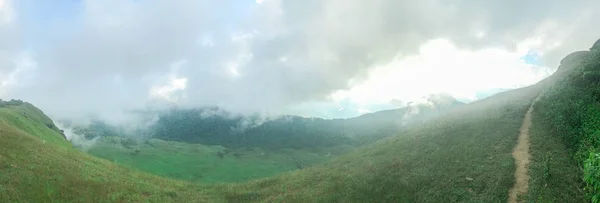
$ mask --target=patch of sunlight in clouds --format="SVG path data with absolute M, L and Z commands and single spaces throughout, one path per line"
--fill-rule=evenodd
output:
M 185 95 L 177 94 L 179 93 L 186 89 L 188 80 L 187 78 L 183 78 L 171 77 L 167 83 L 163 85 L 155 86 L 150 89 L 150 95 L 155 98 L 165 99 L 166 100 L 170 102 L 176 102 L 180 100 L 185 97 Z
M 13 21 L 14 21 L 15 16 L 14 11 L 11 5 L 11 1 L 9 0 L 0 0 L 0 25 L 11 23 Z
M 163 83 L 159 83 L 159 85 L 155 85 L 150 88 L 149 92 L 149 96 L 154 99 L 161 99 L 172 103 L 176 103 L 186 98 L 185 91 L 188 85 L 188 78 L 186 77 L 179 76 L 179 72 L 188 67 L 188 60 L 179 60 L 174 62 L 170 66 L 170 73 L 168 76 L 167 81 Z
M 512 51 L 498 48 L 488 48 L 480 50 L 468 50 L 460 49 L 449 41 L 444 39 L 434 39 L 420 46 L 419 53 L 415 55 L 399 58 L 381 66 L 376 67 L 371 70 L 367 80 L 352 87 L 348 90 L 340 90 L 330 96 L 335 102 L 347 99 L 360 105 L 376 103 L 388 103 L 395 99 L 403 101 L 413 101 L 430 94 L 446 93 L 460 100 L 472 101 L 476 99 L 476 92 L 496 88 L 517 88 L 530 85 L 548 76 L 552 73 L 548 68 L 526 63 L 522 58 L 530 52 L 532 47 L 542 42 L 534 39 L 519 44 L 516 50 Z

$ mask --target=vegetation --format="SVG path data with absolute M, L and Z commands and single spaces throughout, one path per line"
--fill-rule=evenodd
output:
M 407 124 L 422 122 L 463 104 L 451 98 L 446 98 L 441 102 L 436 103 L 437 108 L 421 107 L 422 111 L 417 115 L 409 119 L 405 119 L 408 108 L 404 108 L 373 113 L 350 119 L 335 119 L 329 120 L 317 118 L 306 118 L 295 116 L 286 116 L 275 118 L 264 118 L 257 116 L 251 116 L 245 117 L 232 115 L 217 108 L 197 109 L 177 109 L 161 114 L 156 124 L 152 126 L 149 134 L 158 139 L 196 143 L 208 145 L 220 145 L 231 148 L 249 148 L 258 147 L 271 150 L 290 148 L 297 149 L 328 147 L 343 145 L 351 145 L 356 146 L 373 142 L 382 138 L 397 134 Z
M 51 143 L 42 141 L 61 137 L 57 131 L 47 128 L 42 119 L 29 121 L 28 125 L 44 130 L 27 132 L 20 130 L 22 126 L 14 125 L 16 118 L 4 115 L 0 135 L 1 191 L 0 202 L 46 201 L 50 199 L 57 202 L 96 202 L 102 200 L 113 202 L 313 202 L 442 202 L 449 201 L 506 202 L 508 189 L 513 185 L 514 164 L 511 154 L 523 116 L 531 101 L 540 90 L 536 86 L 499 94 L 478 102 L 451 110 L 446 114 L 410 129 L 403 133 L 371 144 L 361 149 L 336 158 L 326 164 L 320 164 L 269 178 L 234 184 L 195 184 L 154 176 L 87 155 L 72 148 L 64 139 Z M 32 106 L 22 105 L 17 108 L 2 109 L 12 115 L 39 111 Z M 137 156 L 143 156 L 151 149 L 138 146 L 144 142 L 138 142 L 129 149 L 134 154 L 136 149 L 141 150 Z M 235 154 L 223 155 L 225 159 L 235 159 Z M 211 155 L 217 160 L 219 155 Z
M 296 147 L 294 131 L 308 132 L 308 138 L 321 139 L 335 132 L 318 123 L 335 122 L 351 125 L 349 120 L 342 121 L 290 118 L 295 125 L 287 124 L 283 120 L 266 122 L 265 128 L 250 128 L 242 132 L 256 130 L 256 134 L 239 134 L 224 136 L 224 147 L 156 140 L 143 141 L 106 137 L 102 139 L 95 154 L 114 160 L 117 164 L 88 155 L 73 148 L 63 137 L 60 130 L 39 110 L 30 104 L 4 105 L 0 110 L 0 202 L 37 202 L 50 200 L 58 202 L 337 202 L 506 202 L 509 189 L 513 186 L 515 166 L 512 154 L 525 113 L 536 97 L 541 94 L 534 106 L 533 123 L 530 133 L 531 153 L 529 192 L 525 198 L 530 202 L 600 202 L 600 51 L 595 49 L 590 52 L 579 52 L 566 58 L 556 74 L 536 85 L 506 92 L 463 106 L 450 109 L 434 118 L 420 120 L 418 125 L 398 131 L 397 135 L 370 142 L 365 146 L 321 164 L 319 157 L 324 153 L 314 152 L 317 156 L 293 159 L 284 169 L 303 168 L 272 177 L 242 182 L 236 181 L 269 176 L 275 165 L 264 164 L 270 160 L 256 157 L 263 153 L 284 150 L 273 146 L 281 144 L 288 149 L 288 154 L 308 154 L 296 148 L 316 144 L 320 147 L 334 147 L 314 140 L 302 142 Z M 171 130 L 179 130 L 173 139 L 188 139 L 197 142 L 218 141 L 212 133 L 198 135 L 199 130 L 231 130 L 231 125 L 238 126 L 239 120 L 223 126 L 208 117 L 182 113 L 162 121 L 165 127 L 176 125 Z M 176 171 L 182 168 L 181 163 L 195 163 L 192 159 L 195 154 L 211 157 L 195 164 L 197 168 L 222 164 L 231 166 L 237 160 L 247 159 L 251 175 L 239 176 L 238 172 L 225 170 L 219 175 L 206 169 L 196 177 L 189 177 L 190 171 Z M 218 177 L 225 174 L 238 177 L 230 183 L 199 184 L 191 182 L 217 182 L 209 176 Z M 183 122 L 191 118 L 204 121 L 195 128 L 170 122 L 178 119 Z M 291 132 L 275 142 L 261 145 L 258 140 L 276 137 L 277 132 Z M 138 157 L 157 160 L 153 166 L 136 163 Z M 314 165 L 307 167 L 297 165 L 298 159 L 314 161 Z M 157 174 L 183 180 L 168 179 L 144 173 L 133 167 Z M 343 135 L 352 141 L 356 136 Z M 341 139 L 330 143 L 346 143 Z M 262 146 L 258 150 L 248 146 Z
M 19 100 L 12 100 L 9 102 L 4 102 L 4 106 L 0 108 L 0 121 L 10 126 L 12 126 L 31 135 L 36 136 L 45 142 L 49 142 L 55 144 L 66 147 L 71 145 L 67 142 L 66 142 L 61 130 L 57 128 L 51 119 L 44 115 L 44 113 L 29 103 L 25 103 Z M 36 126 L 34 123 L 40 124 Z
M 0 101 L 0 107 L 13 106 L 17 106 L 23 104 L 24 104 L 24 102 L 20 100 L 13 100 L 15 99 L 8 101 L 3 101 L 1 98 Z
M 182 201 L 187 202 L 202 201 L 205 197 L 201 191 L 185 182 L 174 181 L 149 175 L 115 165 L 107 161 L 84 154 L 73 148 L 60 134 L 58 129 L 46 127 L 52 121 L 29 103 L 16 106 L 0 107 L 0 202 L 100 202 L 104 201 L 113 202 L 161 202 Z
M 402 124 L 421 122 L 462 104 L 450 97 L 429 98 L 435 104 L 434 108 L 427 106 L 412 106 L 412 108 L 419 108 L 420 112 L 409 119 L 405 119 L 407 108 L 377 112 L 350 119 L 338 119 L 330 120 L 289 116 L 265 120 L 259 117 L 248 117 L 234 116 L 216 108 L 200 109 L 174 109 L 161 115 L 159 121 L 153 125 L 150 132 L 138 130 L 132 132 L 123 126 L 113 126 L 98 120 L 93 120 L 83 127 L 67 121 L 62 121 L 63 126 L 72 129 L 72 133 L 87 139 L 86 143 L 73 142 L 74 146 L 96 156 L 127 166 L 166 177 L 204 183 L 235 182 L 273 176 L 283 172 L 305 168 L 353 150 L 359 144 L 369 143 L 398 132 Z M 153 139 L 143 135 L 146 134 L 163 134 L 189 142 L 193 139 L 200 143 L 219 143 L 227 146 L 199 144 Z M 238 140 L 235 145 L 229 142 Z M 338 135 L 337 139 L 330 135 Z
M 530 177 L 528 194 L 526 198 L 530 202 L 586 202 L 583 190 L 584 186 L 582 179 L 582 174 L 581 169 L 577 162 L 573 158 L 572 153 L 565 147 L 562 138 L 545 125 L 541 125 L 544 121 L 542 116 L 540 116 L 538 109 L 534 109 L 533 120 L 533 124 L 530 130 L 530 148 L 531 158 L 529 166 Z
M 254 201 L 297 202 L 447 202 L 506 202 L 508 190 L 513 185 L 514 162 L 511 153 L 517 138 L 522 119 L 533 98 L 539 91 L 539 87 L 530 87 L 501 94 L 466 106 L 409 131 L 405 134 L 385 139 L 335 160 L 324 166 L 311 168 L 295 172 L 282 176 L 230 186 L 224 196 L 229 197 L 232 202 Z
M 109 160 L 113 162 L 166 177 L 200 183 L 215 183 L 247 181 L 253 179 L 269 177 L 285 172 L 309 167 L 346 153 L 355 148 L 350 146 L 344 146 L 307 150 L 286 149 L 278 150 L 265 150 L 261 148 L 231 149 L 220 146 L 208 146 L 204 145 L 154 139 L 143 141 L 135 141 L 131 138 L 111 137 L 105 137 L 98 140 L 87 152 L 95 156 Z
M 559 70 L 560 74 L 548 81 L 548 87 L 535 107 L 534 118 L 538 126 L 533 136 L 539 136 L 532 150 L 537 163 L 531 173 L 536 173 L 537 178 L 533 182 L 535 188 L 528 199 L 532 200 L 542 198 L 549 201 L 560 202 L 581 202 L 585 190 L 587 200 L 600 203 L 600 153 L 600 96 L 600 51 L 596 49 L 589 52 L 577 52 L 571 55 L 574 60 L 564 61 Z M 547 159 L 549 163 L 549 174 L 546 179 L 539 178 L 541 173 L 539 164 L 542 160 L 543 152 L 551 153 L 552 159 Z M 585 187 L 580 187 L 583 179 Z M 558 138 L 562 142 L 556 142 Z M 546 144 L 551 146 L 542 146 Z
M 149 120 L 157 116 L 157 121 L 152 123 L 148 129 L 133 129 L 129 126 L 118 126 L 110 125 L 99 120 L 93 120 L 88 124 L 82 125 L 66 120 L 60 121 L 64 126 L 72 129 L 75 134 L 83 135 L 87 139 L 110 136 L 155 138 L 164 140 L 212 145 L 219 145 L 229 148 L 253 148 L 257 147 L 269 150 L 294 149 L 313 149 L 317 148 L 349 145 L 357 146 L 373 142 L 386 137 L 397 134 L 408 126 L 424 122 L 463 104 L 448 96 L 433 95 L 429 100 L 433 106 L 423 105 L 414 105 L 410 107 L 383 111 L 366 114 L 355 118 L 343 119 L 333 119 L 307 118 L 296 116 L 264 117 L 256 115 L 248 116 L 235 115 L 218 108 L 176 109 L 159 112 L 140 112 Z M 410 112 L 417 107 L 418 111 Z

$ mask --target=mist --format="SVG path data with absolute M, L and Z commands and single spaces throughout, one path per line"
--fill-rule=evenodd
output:
M 73 132 L 73 130 L 72 126 L 67 126 L 60 122 L 55 123 L 59 129 L 63 130 L 65 136 L 68 141 L 72 143 L 73 146 L 83 151 L 86 151 L 93 147 L 94 147 L 97 142 L 101 137 L 97 137 L 91 138 L 90 139 L 86 138 L 85 134 L 80 134 Z

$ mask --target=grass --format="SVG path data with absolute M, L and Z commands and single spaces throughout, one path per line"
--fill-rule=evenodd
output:
M 38 111 L 32 106 L 4 109 L 0 125 L 0 202 L 231 202 L 506 202 L 509 188 L 513 185 L 514 162 L 511 153 L 515 145 L 523 117 L 531 102 L 540 90 L 540 86 L 533 86 L 499 94 L 459 108 L 399 135 L 385 139 L 332 160 L 328 163 L 267 178 L 240 183 L 218 184 L 194 184 L 190 182 L 159 177 L 88 155 L 68 146 L 67 141 L 58 139 L 56 129 L 44 128 L 47 117 L 23 123 L 11 116 Z M 194 147 L 189 147 L 175 150 L 189 150 Z M 187 162 L 182 158 L 176 158 L 181 162 Z
M 31 115 L 38 110 L 28 104 L 17 107 L 3 108 L 0 123 L 0 173 L 0 202 L 161 202 L 184 201 L 189 202 L 200 201 L 207 197 L 202 195 L 201 188 L 192 186 L 187 182 L 175 181 L 150 175 L 116 165 L 107 161 L 84 154 L 73 148 L 67 147 L 69 143 L 65 140 L 54 139 L 61 135 L 54 129 L 47 128 L 43 121 L 48 121 L 47 117 L 39 115 L 27 123 L 20 122 L 24 118 L 16 118 L 15 115 Z M 26 131 L 38 133 L 35 137 Z
M 587 202 L 585 196 L 583 189 L 582 172 L 581 168 L 573 157 L 572 150 L 566 146 L 564 141 L 555 129 L 549 126 L 548 120 L 552 119 L 553 113 L 545 104 L 553 101 L 547 95 L 557 93 L 555 88 L 562 84 L 559 83 L 573 70 L 555 74 L 542 82 L 545 88 L 539 102 L 535 104 L 532 119 L 532 125 L 530 131 L 530 152 L 531 158 L 529 166 L 529 189 L 525 199 L 528 202 L 554 202 L 558 203 L 567 202 Z
M 204 183 L 240 182 L 254 179 L 274 176 L 281 173 L 322 163 L 338 155 L 353 150 L 352 146 L 342 147 L 321 148 L 317 150 L 297 150 L 291 149 L 267 151 L 260 148 L 236 150 L 228 153 L 221 158 L 216 154 L 227 152 L 227 148 L 219 146 L 210 146 L 152 139 L 145 142 L 141 142 L 130 148 L 124 147 L 121 143 L 123 139 L 118 137 L 107 137 L 97 141 L 87 152 L 95 156 L 109 160 L 113 162 L 162 176 L 191 182 Z
M 593 51 L 589 52 L 577 52 L 570 55 L 571 60 L 564 60 L 558 73 L 554 74 L 546 83 L 544 93 L 535 107 L 531 149 L 532 153 L 530 189 L 527 199 L 531 202 L 599 202 L 600 194 L 600 174 L 598 169 L 600 165 L 596 156 L 600 142 L 600 76 L 600 52 Z
M 52 120 L 46 116 L 43 112 L 27 102 L 25 104 L 17 106 L 8 106 L 0 109 L 0 121 L 19 130 L 23 131 L 28 134 L 36 136 L 42 140 L 63 147 L 70 147 L 70 143 L 66 142 L 59 130 L 54 124 Z
M 228 185 L 223 196 L 234 202 L 254 201 L 269 202 L 425 202 L 506 202 L 509 188 L 513 185 L 514 161 L 511 153 L 516 141 L 523 117 L 532 100 L 539 93 L 540 87 L 535 86 L 501 94 L 494 97 L 474 103 L 432 121 L 403 135 L 384 140 L 343 157 L 332 161 L 328 165 L 295 172 L 282 176 L 242 184 Z
M 578 202 L 586 202 L 584 191 L 582 189 L 584 186 L 581 177 L 583 176 L 581 169 L 578 165 L 577 161 L 572 158 L 572 153 L 565 146 L 560 137 L 555 135 L 552 131 L 539 124 L 544 121 L 541 114 L 533 113 L 533 124 L 530 130 L 530 144 L 531 161 L 529 167 L 530 178 L 529 183 L 529 191 L 526 198 L 528 202 L 553 202 L 557 203 Z

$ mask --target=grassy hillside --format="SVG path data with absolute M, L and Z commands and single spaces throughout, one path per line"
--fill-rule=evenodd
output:
M 153 176 L 113 164 L 107 161 L 84 154 L 75 149 L 62 137 L 57 129 L 48 127 L 50 119 L 42 114 L 40 110 L 26 103 L 18 106 L 7 106 L 0 108 L 0 202 L 141 202 L 146 201 L 161 202 L 182 201 L 193 202 L 208 197 L 199 192 L 199 188 L 190 186 L 188 183 L 170 180 Z
M 22 132 L 11 117 L 6 117 L 0 126 L 2 130 L 0 154 L 2 173 L 0 180 L 2 202 L 37 201 L 52 199 L 58 202 L 86 202 L 102 200 L 109 201 L 200 202 L 204 200 L 214 202 L 262 202 L 275 200 L 289 202 L 386 202 L 409 201 L 419 202 L 468 201 L 494 202 L 506 200 L 508 190 L 513 182 L 514 163 L 511 154 L 523 116 L 531 101 L 540 90 L 536 86 L 503 93 L 454 110 L 407 133 L 383 140 L 334 160 L 330 163 L 285 174 L 276 177 L 236 184 L 199 185 L 157 177 L 113 164 L 66 147 L 66 141 L 44 144 L 45 136 L 60 136 L 57 132 L 44 126 L 43 120 L 31 121 L 29 125 L 41 131 Z M 38 111 L 30 105 L 24 105 L 17 108 L 4 108 L 10 115 Z
M 516 141 L 520 125 L 524 115 L 531 102 L 540 90 L 539 85 L 499 94 L 456 110 L 447 115 L 432 121 L 405 134 L 384 140 L 336 160 L 325 166 L 312 168 L 277 177 L 244 184 L 230 185 L 224 196 L 239 202 L 251 200 L 268 201 L 301 202 L 313 201 L 324 202 L 446 202 L 450 201 L 483 202 L 507 202 L 507 193 L 513 182 L 514 163 L 511 153 Z
M 528 199 L 531 201 L 556 202 L 582 202 L 587 199 L 593 202 L 600 202 L 600 50 L 597 46 L 595 50 L 575 52 L 564 59 L 558 73 L 548 81 L 547 86 L 535 108 L 534 117 L 534 127 L 532 131 L 532 149 L 533 163 L 531 167 L 532 181 L 530 182 L 531 188 Z
M 28 103 L 19 102 L 15 105 L 3 105 L 0 109 L 0 122 L 24 132 L 38 137 L 43 141 L 58 145 L 64 147 L 70 146 L 70 144 L 66 141 L 58 128 L 56 127 L 51 119 L 45 116 L 43 112 L 32 105 Z
M 65 202 L 296 202 L 506 202 L 509 190 L 514 183 L 515 166 L 512 154 L 525 113 L 537 96 L 542 93 L 539 102 L 535 104 L 531 137 L 530 189 L 526 199 L 531 202 L 581 202 L 598 197 L 600 174 L 599 136 L 600 128 L 600 78 L 597 73 L 600 62 L 600 54 L 596 51 L 569 57 L 556 75 L 533 86 L 504 92 L 474 103 L 453 109 L 438 117 L 394 136 L 371 144 L 323 164 L 267 178 L 242 183 L 205 185 L 158 177 L 87 155 L 72 148 L 44 114 L 30 104 L 0 107 L 0 198 L 0 202 L 46 201 Z M 174 153 L 194 149 L 191 145 L 175 147 Z

